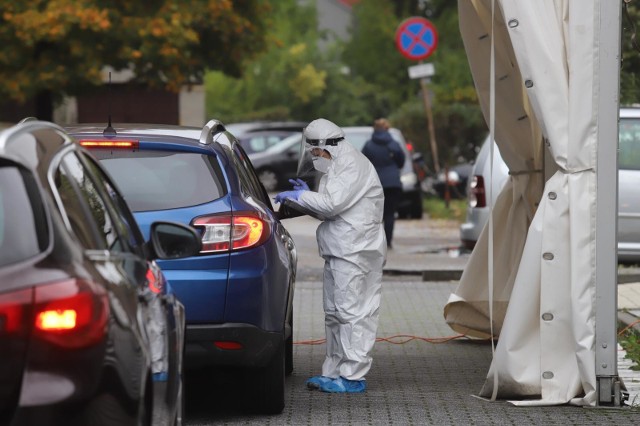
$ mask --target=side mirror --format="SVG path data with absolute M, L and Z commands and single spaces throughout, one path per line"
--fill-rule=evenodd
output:
M 201 250 L 202 244 L 200 236 L 196 230 L 191 227 L 178 223 L 161 221 L 152 223 L 150 230 L 150 241 L 147 243 L 150 247 L 153 259 L 176 259 L 188 257 L 198 254 Z

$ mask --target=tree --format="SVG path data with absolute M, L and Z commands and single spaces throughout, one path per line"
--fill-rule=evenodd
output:
M 264 32 L 270 4 L 269 0 L 204 0 L 190 1 L 187 8 L 181 0 L 153 0 L 145 1 L 113 0 L 17 0 L 0 5 L 0 97 L 22 102 L 36 97 L 41 119 L 51 119 L 53 102 L 64 95 L 76 95 L 103 84 L 101 72 L 104 66 L 110 66 L 117 70 L 129 69 L 135 72 L 135 81 L 154 87 L 162 87 L 176 92 L 182 85 L 200 81 L 206 69 L 218 69 L 233 75 L 240 75 L 243 62 L 261 51 L 265 47 Z
M 316 23 L 316 12 L 313 4 L 306 5 L 294 0 L 281 0 L 274 3 L 269 27 L 265 35 L 269 48 L 249 63 L 246 72 L 238 78 L 219 72 L 211 72 L 206 76 L 207 98 L 207 114 L 227 122 L 262 119 L 308 119 L 313 115 L 315 106 L 325 93 L 327 88 L 327 72 L 323 67 L 327 66 L 323 54 L 318 47 L 319 34 Z
M 435 130 L 440 159 L 443 164 L 453 164 L 474 159 L 476 151 L 486 134 L 486 125 L 482 117 L 458 25 L 457 3 L 449 0 L 409 1 L 368 0 L 359 3 L 353 8 L 355 19 L 352 36 L 345 49 L 344 61 L 349 64 L 353 76 L 361 77 L 368 83 L 374 85 L 377 91 L 377 97 L 367 108 L 369 123 L 373 117 L 385 115 L 413 142 L 416 148 L 430 158 L 427 124 L 418 80 L 409 80 L 407 68 L 417 63 L 403 57 L 395 46 L 395 33 L 401 22 L 412 16 L 425 16 L 434 24 L 438 33 L 438 47 L 425 61 L 434 64 L 436 72 L 428 85 L 432 102 Z
M 623 11 L 622 22 L 623 27 L 621 44 L 622 54 L 622 58 L 620 76 L 620 101 L 622 105 L 636 104 L 640 103 L 640 77 L 637 73 L 640 68 L 640 43 L 637 32 L 640 28 L 640 13 L 639 8 L 636 2 L 629 3 L 625 2 Z

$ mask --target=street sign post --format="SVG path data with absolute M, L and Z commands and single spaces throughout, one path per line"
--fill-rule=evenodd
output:
M 422 61 L 431 55 L 437 47 L 438 39 L 436 28 L 430 21 L 422 17 L 411 17 L 402 22 L 396 30 L 395 41 L 398 49 L 402 55 L 411 60 Z M 427 88 L 427 77 L 434 75 L 434 69 L 433 64 L 425 63 L 421 63 L 408 69 L 410 78 L 415 79 L 420 79 L 420 83 L 427 120 L 430 144 L 433 160 L 434 172 L 439 173 L 440 169 L 437 146 L 433 121 L 431 106 Z

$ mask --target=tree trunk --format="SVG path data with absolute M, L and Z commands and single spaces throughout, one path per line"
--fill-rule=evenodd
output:
M 47 90 L 45 90 L 38 92 L 35 99 L 36 103 L 35 107 L 36 119 L 44 121 L 53 121 L 53 97 L 51 91 Z

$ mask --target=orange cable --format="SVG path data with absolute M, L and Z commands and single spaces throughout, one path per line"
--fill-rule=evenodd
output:
M 462 334 L 441 337 L 431 338 L 402 334 L 385 337 L 376 338 L 376 342 L 385 342 L 393 344 L 404 344 L 414 340 L 418 340 L 436 344 L 439 343 L 445 343 L 455 339 L 466 338 L 466 336 Z M 299 341 L 294 342 L 294 344 L 301 345 L 317 345 L 325 343 L 326 339 L 315 339 Z M 400 342 L 396 340 L 401 339 Z
M 620 335 L 630 328 L 639 323 L 640 323 L 640 319 L 637 320 L 628 325 L 624 328 L 618 333 L 618 337 Z

